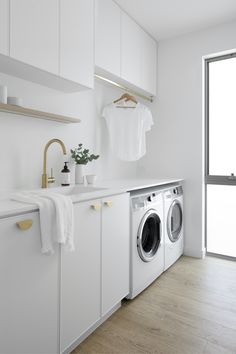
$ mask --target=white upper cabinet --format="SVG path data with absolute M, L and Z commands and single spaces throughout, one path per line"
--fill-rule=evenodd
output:
M 10 29 L 10 56 L 25 63 L 57 75 L 59 72 L 59 5 L 58 0 L 11 0 L 10 15 L 11 24 Z
M 94 0 L 60 0 L 60 76 L 67 79 L 88 87 L 93 88 L 94 76 Z
M 141 87 L 141 54 L 142 30 L 135 21 L 130 18 L 126 13 L 122 12 L 121 21 L 121 43 L 122 47 L 121 52 L 121 77 L 132 84 L 137 85 L 135 86 Z
M 156 94 L 157 71 L 157 45 L 156 41 L 152 38 L 144 31 L 142 31 L 141 52 L 141 87 L 148 92 L 149 92 L 154 95 Z
M 6 42 L 10 43 L 9 57 L 0 56 L 0 70 L 8 74 L 12 75 L 56 89 L 67 92 L 75 92 L 87 88 L 93 88 L 94 78 L 94 0 L 7 0 L 0 0 L 0 53 L 8 54 Z M 7 22 L 10 17 L 10 40 L 7 32 Z M 9 9 L 8 1 L 10 1 L 10 14 L 7 16 Z
M 110 0 L 96 0 L 95 23 L 95 63 L 98 68 L 103 69 L 110 73 L 115 75 L 120 76 L 120 62 L 121 54 L 120 49 L 121 41 L 120 43 L 121 20 L 121 10 L 116 3 Z
M 156 95 L 156 82 L 157 78 L 156 76 L 157 54 L 157 43 L 133 20 L 126 14 L 122 12 L 121 33 L 121 54 L 122 52 L 121 61 L 121 77 L 127 81 L 153 95 Z
M 156 95 L 156 89 L 157 43 L 128 15 L 112 0 L 96 0 L 95 23 L 96 23 L 95 32 L 95 57 L 96 73 L 104 76 L 109 79 L 114 80 L 121 84 L 124 84 L 132 89 L 138 88 L 142 94 Z
M 5 55 L 9 55 L 9 1 L 11 0 L 0 0 L 0 53 Z

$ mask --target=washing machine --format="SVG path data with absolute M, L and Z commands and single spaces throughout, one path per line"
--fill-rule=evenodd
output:
M 167 190 L 163 191 L 164 205 L 165 233 L 164 244 L 165 253 L 164 260 L 164 270 L 168 269 L 172 264 L 174 264 L 183 253 L 184 242 L 183 219 L 183 189 L 181 185 L 171 187 Z
M 131 195 L 131 214 L 130 253 L 130 292 L 127 298 L 132 299 L 145 289 L 148 286 L 164 271 L 164 243 L 163 226 L 164 228 L 163 197 L 162 192 L 158 191 L 153 191 L 145 194 Z

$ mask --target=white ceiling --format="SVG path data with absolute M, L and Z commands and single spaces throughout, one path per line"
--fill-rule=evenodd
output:
M 155 38 L 159 40 L 184 34 L 232 21 L 232 20 L 236 19 L 236 0 L 116 0 L 116 2 L 148 32 Z

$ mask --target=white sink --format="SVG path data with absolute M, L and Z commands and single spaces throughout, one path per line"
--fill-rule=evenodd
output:
M 111 194 L 111 189 L 107 188 L 94 186 L 76 185 L 71 185 L 73 186 L 57 187 L 53 187 L 45 189 L 30 190 L 27 192 L 32 193 L 36 193 L 39 195 L 46 195 L 51 193 L 55 193 L 67 196 L 71 198 L 73 202 L 77 202 L 85 200 L 88 200 L 96 198 L 101 198 L 108 195 L 113 194 L 120 194 L 116 191 L 118 190 L 112 190 Z
M 62 187 L 50 188 L 45 191 L 46 193 L 48 190 L 49 194 L 50 192 L 57 193 L 70 196 L 82 194 L 87 193 L 96 192 L 108 189 L 94 186 L 86 186 L 82 185 L 80 186 L 74 186 Z

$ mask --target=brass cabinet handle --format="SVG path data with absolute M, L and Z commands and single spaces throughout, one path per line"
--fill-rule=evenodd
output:
M 100 211 L 101 207 L 101 204 L 92 204 L 91 207 L 96 211 Z
M 108 207 L 112 207 L 113 204 L 112 201 L 105 201 L 104 204 L 105 205 Z
M 32 219 L 27 219 L 29 220 L 25 220 L 17 222 L 16 221 L 16 225 L 17 225 L 19 229 L 24 231 L 30 229 L 32 227 L 33 221 Z

